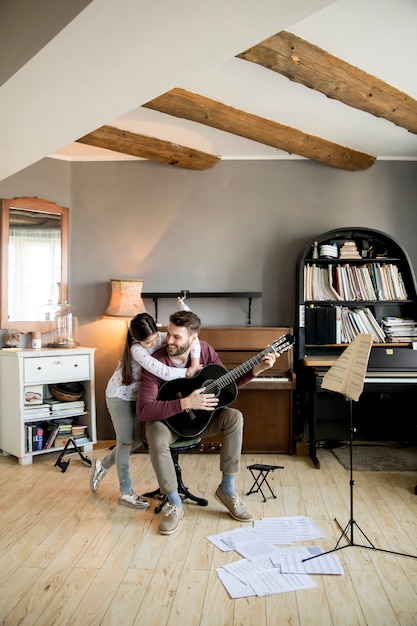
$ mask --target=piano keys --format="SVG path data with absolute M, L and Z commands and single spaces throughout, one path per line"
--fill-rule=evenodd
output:
M 238 397 L 232 406 L 242 411 L 245 420 L 243 446 L 243 452 L 267 452 L 292 453 L 292 444 L 293 394 L 295 387 L 295 375 L 293 371 L 293 350 L 291 349 L 278 357 L 274 367 L 266 371 L 239 390 Z M 256 355 L 278 338 L 288 333 L 292 334 L 292 329 L 288 327 L 221 327 L 203 328 L 200 332 L 200 339 L 207 341 L 215 348 L 226 368 L 230 370 Z M 217 441 L 203 442 L 214 451 L 221 445 L 221 439 Z

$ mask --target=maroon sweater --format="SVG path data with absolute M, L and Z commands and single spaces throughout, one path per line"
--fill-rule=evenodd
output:
M 148 421 L 163 420 L 182 412 L 180 399 L 165 401 L 156 400 L 160 386 L 165 382 L 158 378 L 154 375 L 143 369 L 142 372 L 137 401 L 137 415 L 139 420 L 144 422 Z M 200 363 L 204 366 L 211 364 L 216 364 L 223 367 L 227 371 L 220 359 L 216 351 L 205 341 L 200 341 L 201 348 Z M 153 357 L 170 366 L 174 365 L 163 347 L 153 354 Z M 242 387 L 254 378 L 251 370 L 236 380 L 237 387 Z M 191 364 L 188 361 L 187 367 Z

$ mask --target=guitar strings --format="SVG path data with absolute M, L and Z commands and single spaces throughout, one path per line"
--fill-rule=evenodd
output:
M 205 386 L 205 393 L 212 393 L 216 390 L 225 388 L 237 378 L 241 375 L 251 370 L 253 366 L 259 363 L 265 355 L 273 351 L 277 354 L 279 354 L 289 349 L 294 344 L 294 338 L 290 335 L 285 335 L 266 348 L 261 352 L 250 359 L 214 381 L 206 385 Z

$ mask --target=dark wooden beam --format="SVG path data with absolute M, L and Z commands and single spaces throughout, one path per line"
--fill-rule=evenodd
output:
M 281 74 L 294 81 L 311 88 L 352 107 L 385 119 L 413 133 L 417 133 L 417 101 L 405 93 L 356 67 L 332 55 L 320 48 L 286 31 L 282 31 L 245 51 L 237 57 L 263 66 Z
M 362 153 L 301 131 L 223 104 L 200 95 L 176 88 L 143 105 L 147 108 L 190 120 L 267 145 L 337 168 L 352 171 L 365 170 L 374 164 L 375 157 Z
M 217 164 L 221 159 L 217 156 L 206 153 L 166 141 L 141 135 L 114 127 L 106 125 L 77 140 L 80 143 L 110 150 L 187 169 L 194 170 L 206 170 Z

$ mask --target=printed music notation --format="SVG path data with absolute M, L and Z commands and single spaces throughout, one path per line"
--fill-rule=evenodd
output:
M 343 352 L 332 367 L 326 373 L 321 384 L 322 388 L 332 391 L 338 392 L 355 401 L 358 401 L 363 389 L 372 342 L 372 335 L 363 333 L 356 336 L 354 340 Z

